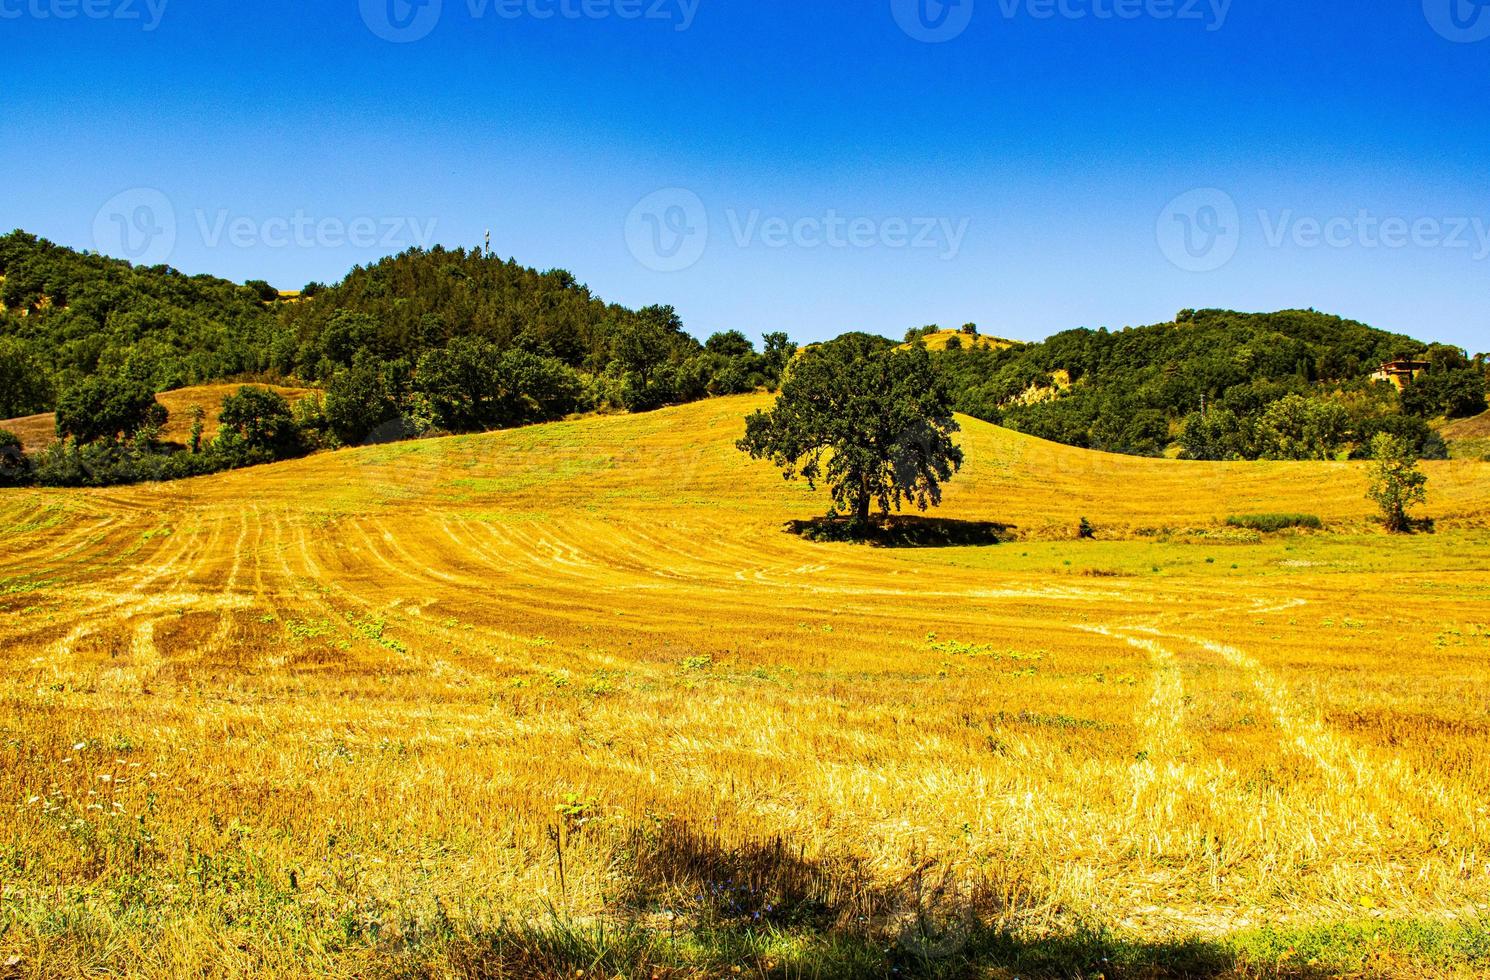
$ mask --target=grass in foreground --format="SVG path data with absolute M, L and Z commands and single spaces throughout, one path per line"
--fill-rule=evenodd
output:
M 782 529 L 824 505 L 731 449 L 747 399 L 660 413 L 346 453 L 174 485 L 105 492 L 18 491 L 0 496 L 0 965 L 19 976 L 552 976 L 556 971 L 635 976 L 882 976 L 1474 976 L 1487 970 L 1483 923 L 1490 910 L 1490 716 L 1482 694 L 1490 666 L 1490 547 L 1482 463 L 1432 467 L 1437 534 L 1392 539 L 1371 530 L 1358 469 L 1342 464 L 1207 466 L 1089 455 L 969 425 L 969 469 L 949 487 L 940 520 L 1014 525 L 1018 538 L 993 547 L 879 548 L 807 541 Z M 1319 513 L 1331 532 L 1269 536 L 1224 525 L 1225 514 Z M 1081 514 L 1098 526 L 1098 541 L 1069 540 Z

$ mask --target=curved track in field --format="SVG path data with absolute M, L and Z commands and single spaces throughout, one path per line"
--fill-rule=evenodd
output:
M 745 840 L 780 834 L 818 855 L 852 851 L 894 881 L 929 853 L 950 869 L 1026 882 L 1018 914 L 1038 919 L 1059 909 L 1138 929 L 1216 932 L 1264 922 L 1361 914 L 1438 915 L 1490 903 L 1487 719 L 1479 622 L 1487 622 L 1484 465 L 1444 463 L 1432 472 L 1443 542 L 1406 542 L 1419 573 L 1377 559 L 1377 539 L 1298 538 L 1292 543 L 1044 543 L 1084 515 L 1111 530 L 1213 528 L 1226 513 L 1295 510 L 1362 527 L 1359 472 L 1348 466 L 1197 466 L 1087 454 L 969 424 L 969 463 L 939 517 L 1018 524 L 1026 541 L 996 547 L 898 550 L 811 544 L 781 531 L 784 521 L 818 512 L 823 500 L 732 451 L 740 414 L 760 401 L 734 398 L 655 414 L 344 453 L 159 488 L 0 496 L 7 551 L 0 579 L 1 725 L 29 747 L 0 789 L 25 800 L 54 780 L 70 747 L 106 735 L 177 779 L 165 818 L 185 841 L 213 814 L 276 827 L 270 863 L 315 849 L 329 819 L 374 850 L 391 814 L 437 879 L 498 902 L 551 888 L 543 824 L 566 794 L 583 793 L 613 815 L 670 814 Z M 573 856 L 576 895 L 604 895 L 609 856 Z

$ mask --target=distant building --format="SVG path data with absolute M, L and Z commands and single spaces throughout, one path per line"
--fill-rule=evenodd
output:
M 1371 376 L 1373 380 L 1390 383 L 1400 391 L 1420 375 L 1428 370 L 1430 366 L 1429 362 L 1413 360 L 1396 360 L 1383 364 L 1378 371 Z

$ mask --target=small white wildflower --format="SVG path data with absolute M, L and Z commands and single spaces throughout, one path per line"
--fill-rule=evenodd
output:
M 87 742 L 78 742 L 73 745 L 73 751 L 83 751 L 86 747 Z
M 32 796 L 27 801 L 28 805 L 33 805 L 41 801 L 41 796 Z

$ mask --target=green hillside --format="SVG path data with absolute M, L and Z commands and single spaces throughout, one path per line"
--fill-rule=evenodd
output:
M 1472 361 L 1458 348 L 1429 343 L 1309 309 L 1256 314 L 1216 310 L 1186 310 L 1172 322 L 1117 331 L 1080 329 L 1059 333 L 1042 342 L 1000 349 L 968 348 L 937 354 L 939 364 L 952 383 L 960 411 L 1028 433 L 1074 446 L 1151 456 L 1181 448 L 1191 458 L 1331 458 L 1361 447 L 1377 431 L 1388 430 L 1409 438 L 1427 455 L 1443 451 L 1426 420 L 1470 416 L 1486 409 L 1484 356 Z M 1429 361 L 1430 370 L 1402 393 L 1369 377 L 1384 362 L 1402 356 Z
M 90 375 L 125 375 L 158 391 L 246 376 L 358 390 L 358 398 L 382 402 L 373 424 L 414 411 L 412 382 L 429 356 L 449 356 L 440 366 L 446 375 L 486 371 L 511 351 L 530 357 L 507 373 L 561 376 L 562 387 L 579 390 L 578 406 L 643 409 L 715 395 L 746 392 L 774 382 L 789 353 L 785 334 L 768 334 L 759 353 L 753 340 L 733 330 L 699 343 L 669 306 L 654 306 L 635 311 L 600 300 L 564 269 L 542 272 L 474 250 L 416 249 L 353 270 L 335 286 L 312 284 L 288 299 L 266 282 L 237 284 L 209 276 L 188 276 L 166 266 L 146 267 L 62 247 L 19 230 L 0 238 L 0 379 L 0 420 L 48 411 L 62 392 Z

